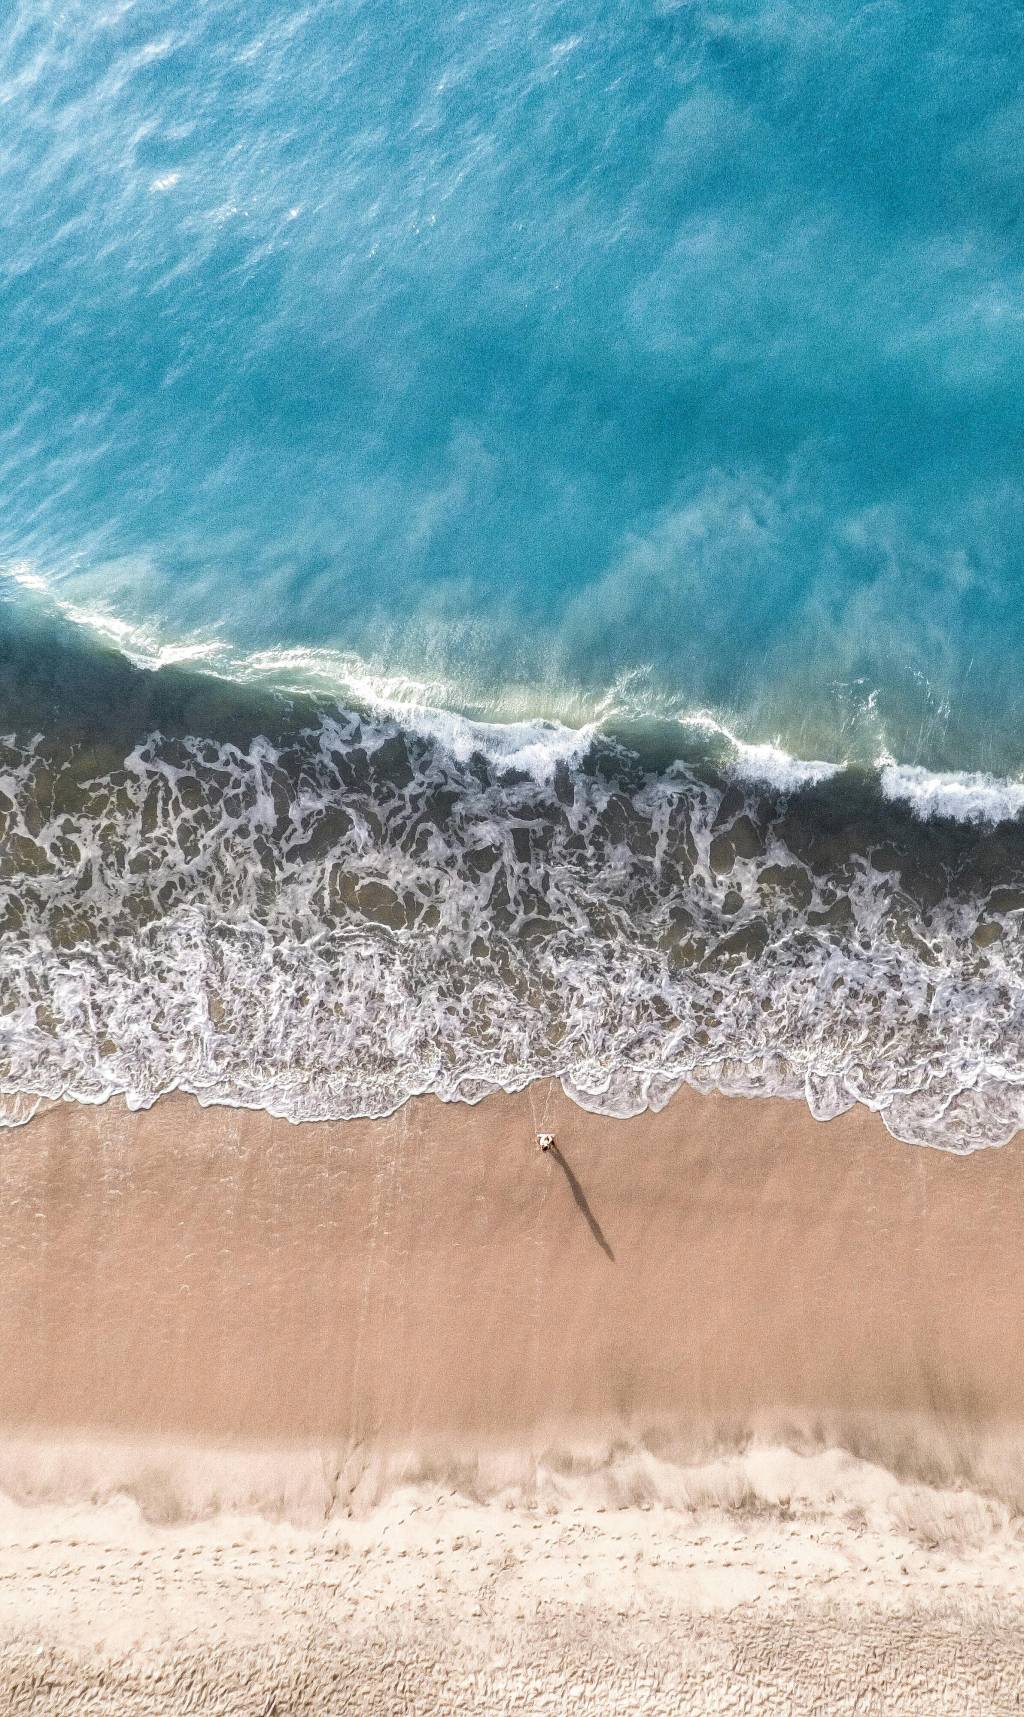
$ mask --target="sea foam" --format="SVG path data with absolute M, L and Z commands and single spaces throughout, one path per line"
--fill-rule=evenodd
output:
M 951 825 L 954 848 L 940 850 L 896 804 L 865 844 L 837 848 L 833 807 L 819 829 L 815 794 L 842 790 L 842 779 L 809 781 L 771 760 L 775 783 L 688 762 L 651 770 L 622 744 L 534 723 L 510 729 L 453 718 L 340 709 L 246 741 L 147 733 L 116 759 L 39 734 L 10 738 L 0 753 L 0 835 L 8 860 L 0 888 L 5 955 L 0 974 L 0 1091 L 10 1099 L 7 1121 L 23 1120 L 34 1096 L 99 1101 L 117 1091 L 134 1107 L 179 1087 L 206 1101 L 264 1108 L 297 1121 L 385 1113 L 420 1092 L 465 1102 L 553 1075 L 580 1104 L 623 1115 L 664 1104 L 683 1082 L 704 1090 L 801 1096 L 822 1119 L 860 1102 L 877 1110 L 898 1137 L 964 1151 L 1007 1139 L 1024 1120 L 1019 1044 L 1024 1022 L 1024 977 L 1017 933 L 1024 864 L 972 823 Z
M 933 772 L 920 766 L 902 765 L 890 759 L 880 761 L 879 774 L 882 791 L 888 799 L 906 803 L 918 818 L 947 818 L 962 822 L 994 824 L 1018 818 L 1024 809 L 1024 782 L 998 777 L 982 772 Z

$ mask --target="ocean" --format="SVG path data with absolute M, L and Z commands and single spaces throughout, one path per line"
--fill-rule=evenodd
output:
M 18 0 L 0 34 L 0 1101 L 11 1124 L 51 1097 L 147 1105 L 172 1088 L 301 1120 L 384 1114 L 419 1092 L 468 1101 L 554 1075 L 580 1104 L 624 1115 L 663 1105 L 679 1086 L 801 1097 L 822 1118 L 865 1102 L 900 1139 L 963 1151 L 1006 1141 L 1024 1122 L 1024 480 L 1024 248 L 1020 209 L 1024 16 L 1015 6 L 757 3 L 413 4 Z

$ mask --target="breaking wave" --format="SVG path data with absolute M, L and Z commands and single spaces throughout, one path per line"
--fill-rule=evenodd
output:
M 743 745 L 711 718 L 649 733 L 646 747 L 596 728 L 579 731 L 544 722 L 480 725 L 457 715 L 273 700 L 226 718 L 216 681 L 139 672 L 120 662 L 120 692 L 93 695 L 103 720 L 71 727 L 31 716 L 0 748 L 0 1087 L 12 1123 L 44 1097 L 99 1102 L 117 1092 L 136 1108 L 177 1087 L 205 1102 L 260 1107 L 295 1121 L 385 1114 L 420 1092 L 465 1102 L 553 1075 L 580 1105 L 624 1115 L 662 1106 L 679 1086 L 803 1098 L 821 1119 L 864 1102 L 902 1139 L 962 1151 L 1005 1141 L 1024 1121 L 1024 974 L 1019 929 L 1024 903 L 1024 827 L 1004 818 L 1019 807 L 1021 789 L 979 777 L 938 779 L 887 764 L 874 772 L 795 762 L 775 747 Z M 109 699 L 130 712 L 112 733 Z

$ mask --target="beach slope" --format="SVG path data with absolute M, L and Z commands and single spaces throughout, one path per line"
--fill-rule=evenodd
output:
M 327 1710 L 342 1689 L 366 1711 L 509 1709 L 548 1693 L 554 1710 L 765 1709 L 849 1709 L 875 1677 L 882 1702 L 916 1687 L 914 1710 L 1007 1710 L 1021 1690 L 1024 1320 L 1022 1159 L 1017 1145 L 964 1158 L 899 1144 L 863 1109 L 821 1126 L 800 1105 L 682 1094 L 661 1113 L 623 1122 L 582 1112 L 549 1085 L 474 1106 L 413 1102 L 386 1121 L 303 1127 L 171 1096 L 146 1112 L 58 1105 L 5 1136 L 0 1172 L 0 1491 L 0 1626 L 9 1710 L 70 1710 L 88 1691 L 100 1710 L 194 1709 Z

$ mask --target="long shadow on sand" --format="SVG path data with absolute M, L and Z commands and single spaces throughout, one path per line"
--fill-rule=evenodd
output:
M 573 1170 L 565 1158 L 557 1144 L 552 1144 L 548 1154 L 558 1162 L 566 1177 L 575 1202 L 583 1215 L 595 1240 L 610 1261 L 615 1262 L 614 1254 L 599 1223 L 593 1213 L 582 1187 Z

